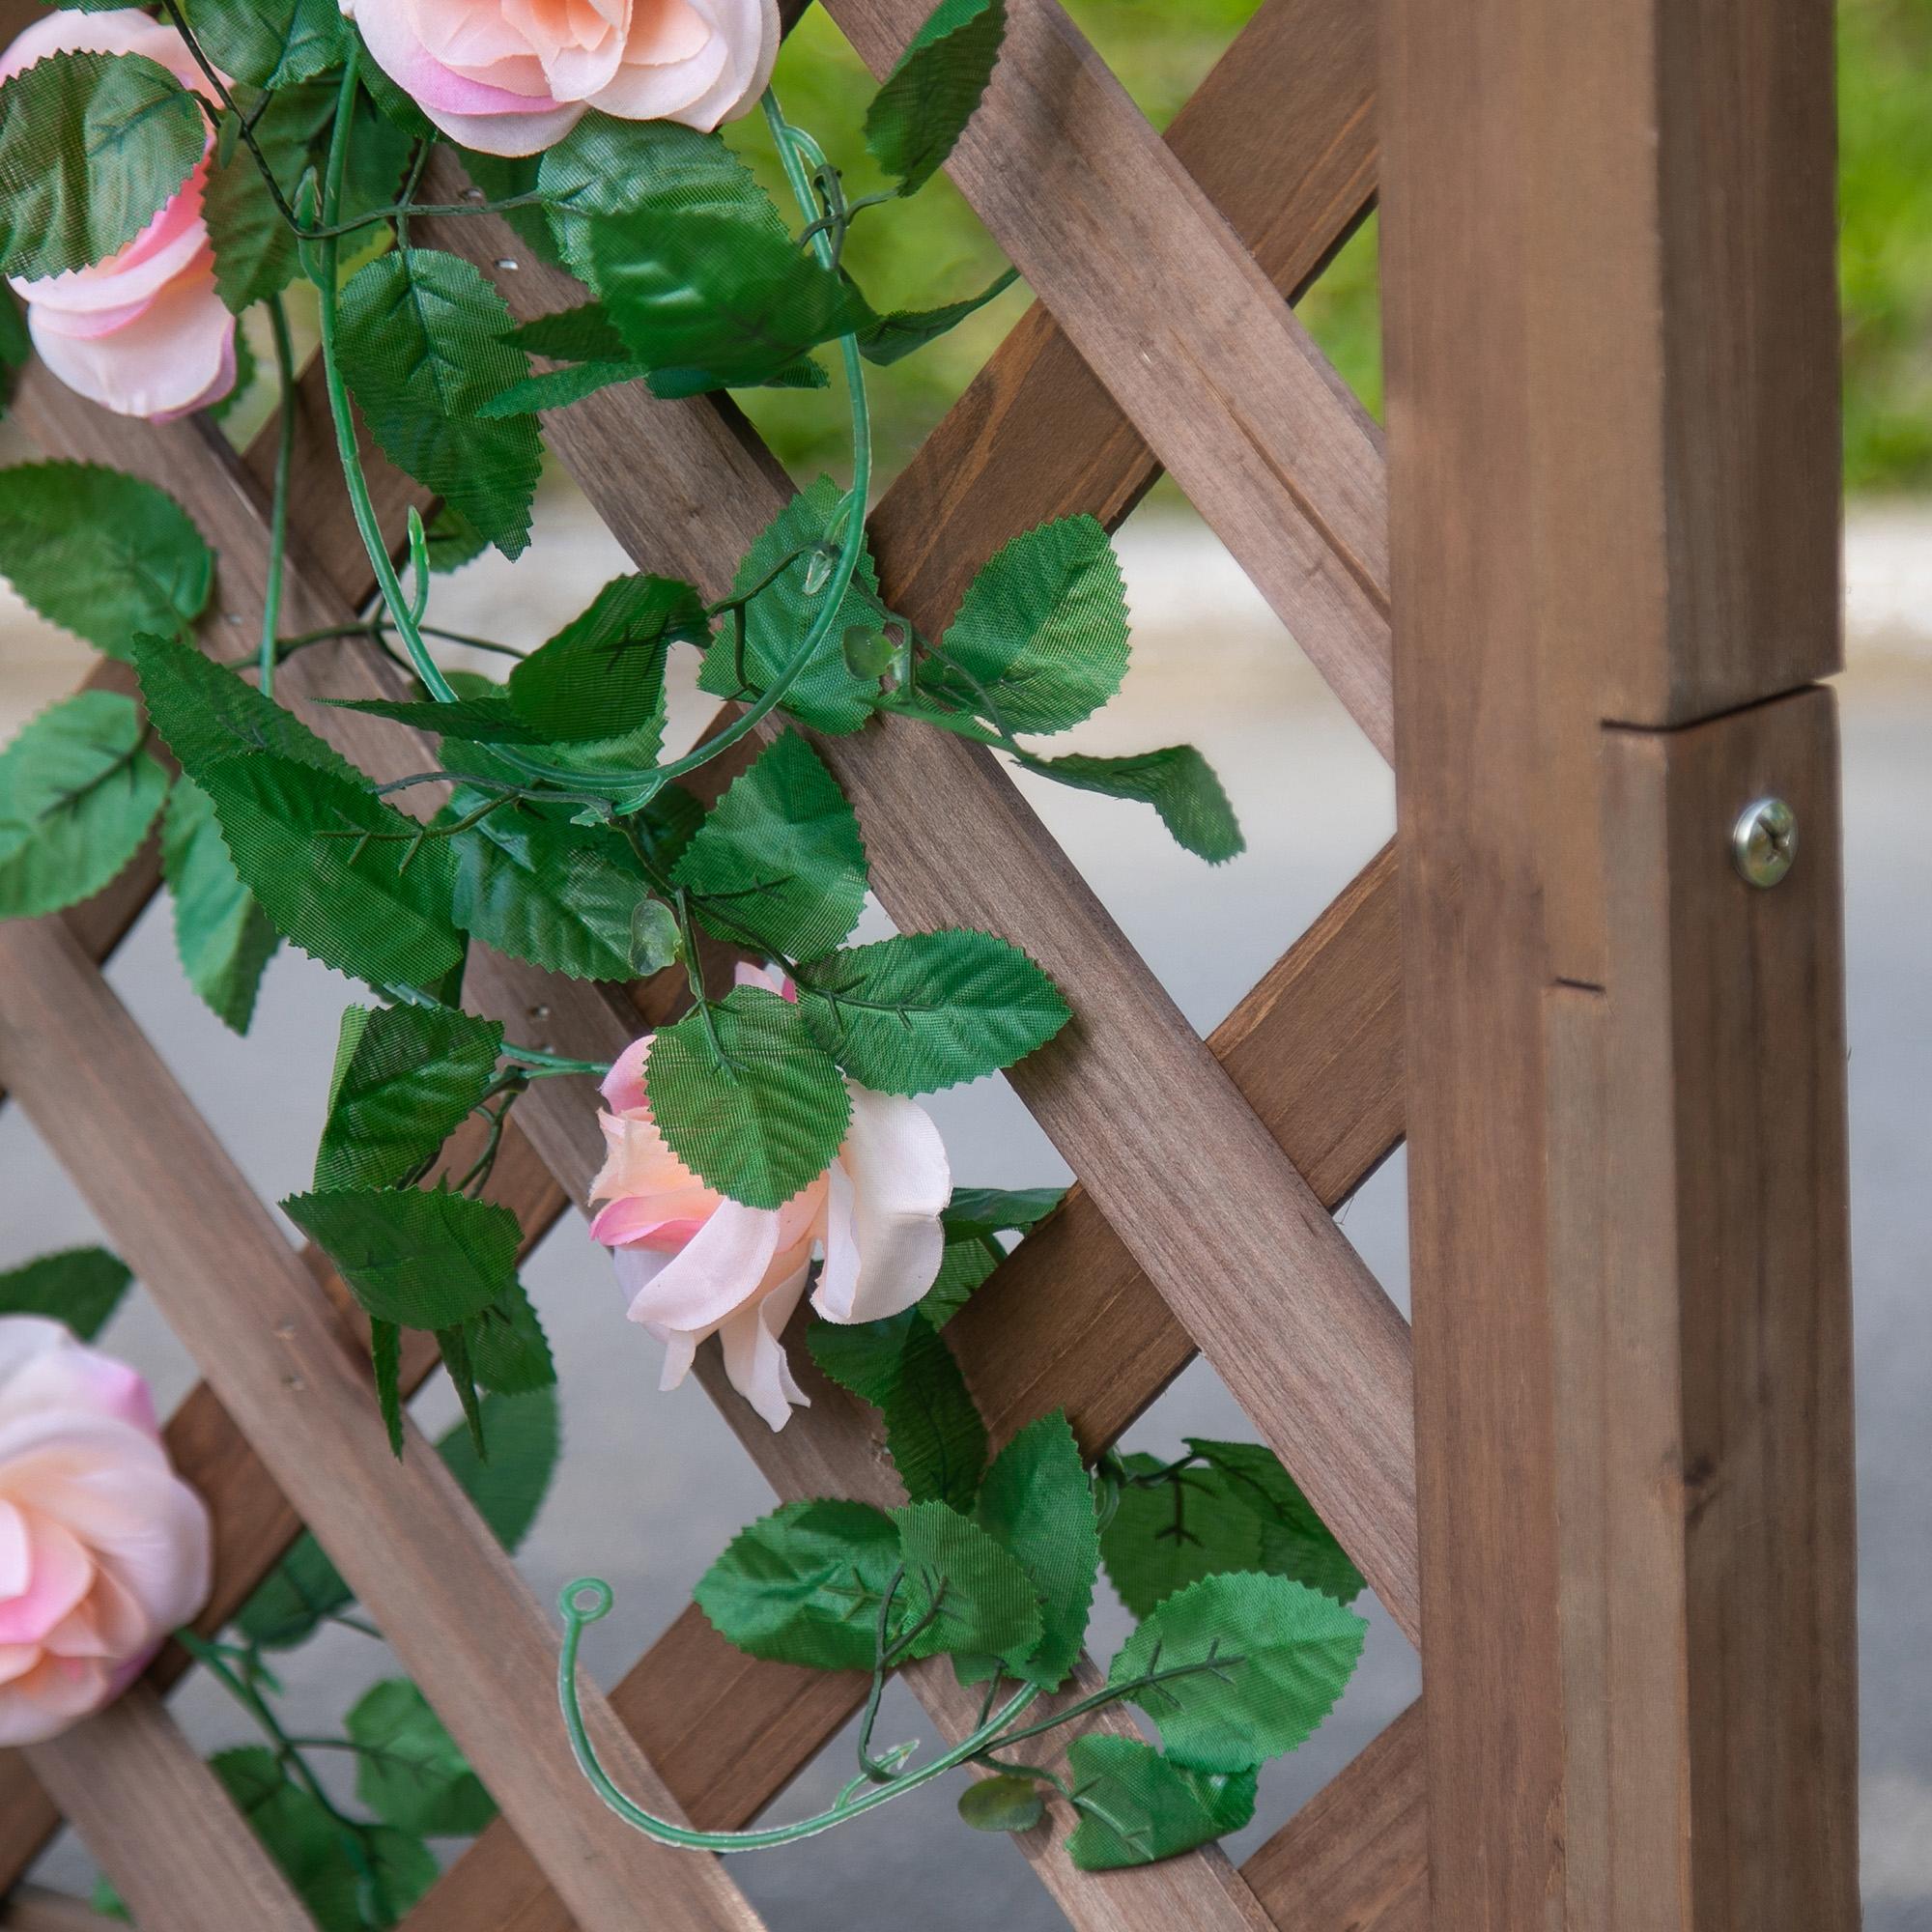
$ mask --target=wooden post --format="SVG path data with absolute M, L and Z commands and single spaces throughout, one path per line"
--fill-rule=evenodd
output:
M 1833 699 L 1808 682 L 1838 668 L 1838 465 L 1831 10 L 1828 0 L 1595 0 L 1591 6 L 1384 0 L 1383 220 L 1432 1902 L 1442 1932 L 1836 1932 L 1857 1923 L 1852 1484 L 1841 945 Z M 1740 810 L 1769 793 L 1796 809 L 1800 854 L 1782 885 L 1746 884 L 1729 849 Z

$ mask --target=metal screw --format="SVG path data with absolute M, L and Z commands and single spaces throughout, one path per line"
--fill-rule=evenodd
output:
M 1777 797 L 1764 797 L 1747 806 L 1736 822 L 1732 835 L 1732 853 L 1738 872 L 1748 884 L 1763 889 L 1775 887 L 1788 875 L 1797 857 L 1799 842 L 1797 816 L 1788 803 Z

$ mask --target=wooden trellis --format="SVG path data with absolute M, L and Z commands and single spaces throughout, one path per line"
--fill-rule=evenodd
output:
M 1086 510 L 1117 525 L 1164 466 L 1240 561 L 1378 748 L 1399 748 L 1402 833 L 1206 1042 L 1195 1036 L 986 752 L 894 719 L 820 747 L 861 814 L 878 895 L 901 926 L 986 925 L 1033 952 L 1069 993 L 1077 1022 L 1011 1079 L 1082 1181 L 948 1330 L 997 1441 L 1055 1405 L 1097 1451 L 1203 1351 L 1423 1652 L 1431 1722 L 1413 1707 L 1237 1872 L 1216 1849 L 1104 1877 L 1075 1872 L 1050 1825 L 1019 1843 L 1082 1932 L 1494 1932 L 1833 1931 L 1856 1923 L 1850 1454 L 1842 1037 L 1832 698 L 1806 685 L 1837 666 L 1830 11 L 1824 0 L 1617 0 L 1544 13 L 1514 0 L 1391 0 L 1380 29 L 1365 0 L 1267 0 L 1161 141 L 1053 0 L 1017 0 L 996 83 L 952 168 L 1039 299 L 875 511 L 870 526 L 887 601 L 936 632 L 980 558 L 1039 519 Z M 572 1767 L 553 1704 L 554 1630 L 432 1454 L 392 1463 L 327 1266 L 291 1251 L 99 970 L 158 882 L 153 851 L 91 904 L 0 933 L 0 1071 L 206 1373 L 167 1433 L 217 1520 L 213 1632 L 308 1522 L 471 1758 L 503 1813 L 407 1919 L 412 1932 L 753 1926 L 757 1920 L 720 1862 L 660 1849 L 609 1817 Z M 160 1699 L 187 1661 L 170 1649 L 132 1694 L 58 1743 L 0 1757 L 0 1889 L 70 1817 L 151 1932 L 304 1927 L 305 1914 L 176 1730 Z M 619 1782 L 709 1827 L 751 1819 L 853 1712 L 864 1683 L 749 1661 L 688 1609 L 590 1719 Z M 789 486 L 727 401 L 663 402 L 610 388 L 547 424 L 551 443 L 633 556 L 718 590 Z M 106 415 L 30 368 L 14 412 L 44 452 L 129 469 L 176 494 L 221 554 L 211 643 L 229 655 L 259 620 L 270 449 L 236 456 L 207 425 L 142 426 Z M 1393 458 L 1287 307 L 1377 199 L 1383 192 Z M 286 609 L 292 630 L 345 623 L 373 597 L 310 372 Z M 794 1353 L 814 1404 L 776 1437 L 699 1367 L 778 1492 L 896 1499 L 865 1413 Z M 606 1058 L 676 998 L 655 982 L 624 997 L 478 952 L 465 1003 Z M 544 1081 L 520 1105 L 493 1182 L 534 1238 L 587 1188 L 602 1148 L 578 1083 Z M 1330 1217 L 1404 1135 L 1411 1132 L 1417 1344 Z M 1761 790 L 1798 808 L 1804 858 L 1784 887 L 1754 894 L 1729 868 L 1731 820 Z M 493 271 L 520 319 L 573 299 L 494 217 L 469 217 L 433 238 Z M 293 659 L 285 695 L 397 695 L 387 661 L 353 640 Z M 888 68 L 925 0 L 827 0 L 867 64 Z M 421 767 L 404 733 L 339 710 L 316 722 L 378 777 Z M 973 1717 L 943 1662 L 909 1673 L 943 1732 Z M 372 457 L 387 528 L 399 542 L 412 487 Z M 73 1907 L 21 1894 L 5 1923 L 71 1926 Z

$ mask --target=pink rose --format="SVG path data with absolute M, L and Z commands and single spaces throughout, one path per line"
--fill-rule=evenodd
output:
M 620 1284 L 630 1298 L 628 1317 L 668 1345 L 661 1387 L 681 1383 L 702 1340 L 719 1333 L 728 1378 L 775 1432 L 785 1424 L 790 1405 L 807 1403 L 791 1378 L 781 1336 L 803 1293 L 815 1248 L 823 1263 L 812 1304 L 829 1321 L 857 1323 L 896 1314 L 920 1300 L 937 1277 L 945 1240 L 939 1217 L 951 1195 L 951 1174 L 943 1142 L 929 1116 L 916 1102 L 847 1084 L 853 1111 L 847 1137 L 832 1166 L 781 1209 L 761 1210 L 732 1201 L 701 1182 L 668 1147 L 649 1114 L 643 1078 L 650 1037 L 629 1047 L 603 1085 L 612 1111 L 600 1116 L 611 1151 L 590 1197 L 608 1203 L 592 1221 L 592 1236 L 611 1248 Z M 793 993 L 774 978 L 741 968 L 738 981 Z
M 0 1317 L 0 1747 L 44 1741 L 99 1709 L 136 1677 L 164 1637 L 199 1611 L 210 1592 L 211 1528 L 205 1505 L 169 1466 L 145 1379 L 132 1369 L 77 1342 L 60 1323 L 36 1317 Z
M 781 35 L 776 0 L 339 0 L 343 14 L 355 19 L 372 57 L 441 130 L 470 149 L 500 156 L 527 156 L 556 144 L 589 107 L 624 120 L 671 120 L 707 131 L 754 105 L 769 81 Z
M 216 294 L 213 249 L 201 213 L 213 136 L 212 130 L 202 158 L 174 196 L 126 247 L 100 263 L 44 279 L 12 278 L 11 286 L 27 304 L 31 336 L 42 359 L 69 387 L 119 413 L 166 421 L 215 403 L 230 391 L 236 379 L 235 320 Z M 0 80 L 62 50 L 141 54 L 156 62 L 192 88 L 207 85 L 179 33 L 132 8 L 90 14 L 66 10 L 43 16 L 22 32 L 0 59 Z

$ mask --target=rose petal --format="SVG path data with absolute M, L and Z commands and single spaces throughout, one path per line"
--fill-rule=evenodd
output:
M 826 1235 L 826 1264 L 812 1305 L 830 1321 L 848 1322 L 882 1319 L 913 1305 L 930 1289 L 941 1264 L 945 1235 L 939 1218 L 951 1195 L 951 1174 L 943 1140 L 926 1112 L 910 1099 L 878 1094 L 850 1083 L 852 1122 L 837 1166 L 849 1189 L 835 1180 Z
M 631 1305 L 630 1320 L 661 1322 L 671 1329 L 699 1330 L 719 1322 L 756 1291 L 779 1249 L 780 1214 L 725 1200 L 696 1236 L 664 1267 Z
M 779 1338 L 797 1306 L 809 1277 L 809 1269 L 801 1267 L 769 1293 L 724 1321 L 719 1330 L 727 1379 L 775 1433 L 786 1426 L 792 1405 L 810 1406 L 791 1377 L 784 1349 Z
M 0 1686 L 0 1747 L 15 1747 L 50 1740 L 100 1708 L 113 1693 L 114 1680 L 101 1659 L 57 1658 L 37 1650 L 38 1661 L 31 1668 Z
M 58 314 L 37 304 L 29 310 L 30 330 L 37 349 L 51 372 L 71 388 L 117 412 L 164 422 L 208 406 L 228 392 L 235 380 L 235 320 L 215 295 L 212 254 L 192 271 L 176 279 L 134 323 L 98 341 L 63 331 Z
M 26 1520 L 29 1551 L 27 1588 L 0 1601 L 0 1644 L 40 1643 L 83 1600 L 95 1578 L 95 1563 L 78 1540 L 61 1526 L 32 1513 Z

